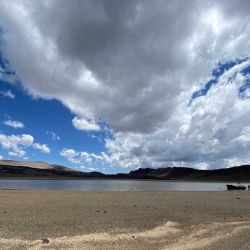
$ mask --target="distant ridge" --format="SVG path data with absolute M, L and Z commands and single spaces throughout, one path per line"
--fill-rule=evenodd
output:
M 74 178 L 87 178 L 96 177 L 97 173 L 94 174 L 90 173 L 85 173 L 80 171 L 74 170 L 70 168 L 58 165 L 50 164 L 40 161 L 31 162 L 27 162 L 7 160 L 0 160 L 0 178 L 39 178 L 37 179 L 44 178 L 44 179 L 51 178 L 61 179 Z M 103 175 L 100 172 L 99 175 Z
M 9 166 L 23 166 L 36 168 L 43 169 L 52 168 L 50 164 L 47 163 L 42 161 L 38 161 L 30 162 L 26 161 L 20 162 L 22 161 L 6 160 L 0 160 L 0 165 Z
M 250 181 L 250 165 L 243 165 L 234 167 L 221 169 L 205 170 L 200 170 L 191 168 L 179 167 L 171 167 L 154 169 L 148 168 L 143 169 L 141 168 L 137 170 L 132 171 L 128 174 L 131 178 L 146 179 L 151 179 L 174 180 L 180 180 L 184 181 L 187 180 L 196 181 L 194 180 L 201 181 Z
M 152 168 L 140 168 L 127 174 L 105 174 L 98 172 L 82 172 L 66 167 L 58 165 L 49 164 L 45 162 L 35 161 L 37 162 L 27 162 L 4 160 L 0 160 L 0 178 L 14 178 L 51 179 L 49 178 L 58 179 L 66 179 L 70 178 L 77 179 L 95 178 L 108 179 L 144 179 L 167 180 L 194 181 L 232 181 L 237 182 L 250 181 L 250 165 L 245 165 L 229 168 L 209 170 L 199 170 L 191 168 L 181 167 L 170 167 L 154 169 Z

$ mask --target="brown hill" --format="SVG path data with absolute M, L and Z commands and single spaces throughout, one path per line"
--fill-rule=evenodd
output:
M 36 162 L 26 162 L 7 160 L 1 160 L 0 163 L 0 177 L 5 178 L 59 178 L 63 179 L 68 178 L 90 178 L 102 175 L 102 174 L 97 172 L 95 173 L 86 173 L 74 170 L 73 169 L 58 165 L 54 165 L 43 162 L 38 161 Z

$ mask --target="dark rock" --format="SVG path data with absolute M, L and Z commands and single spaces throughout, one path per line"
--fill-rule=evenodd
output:
M 42 244 L 48 244 L 50 242 L 49 239 L 40 239 L 42 240 Z

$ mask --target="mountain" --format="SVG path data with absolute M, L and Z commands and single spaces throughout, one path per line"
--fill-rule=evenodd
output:
M 207 170 L 199 170 L 191 168 L 179 167 L 172 167 L 154 169 L 148 168 L 143 169 L 141 168 L 131 172 L 127 175 L 131 178 L 142 179 L 150 179 L 173 180 L 179 180 L 186 181 L 184 180 L 211 181 L 250 181 L 250 165 L 244 165 L 242 166 L 234 167 L 221 169 Z
M 85 178 L 118 179 L 146 179 L 169 180 L 192 181 L 233 181 L 235 182 L 250 181 L 250 165 L 245 165 L 236 167 L 210 170 L 199 170 L 191 168 L 179 167 L 170 167 L 154 169 L 150 168 L 140 168 L 127 174 L 113 174 L 108 175 L 98 172 L 92 172 L 88 173 L 74 170 L 73 169 L 58 165 L 52 165 L 45 162 L 24 162 L 16 161 L 0 160 L 0 178 L 42 178 L 46 179 L 50 178 L 61 179 L 75 178 L 81 179 Z
M 70 178 L 86 178 L 99 177 L 103 175 L 104 174 L 96 172 L 94 173 L 86 173 L 79 171 L 73 170 L 73 169 L 58 165 L 52 165 L 45 162 L 39 162 L 41 161 L 33 162 L 25 162 L 6 160 L 0 160 L 0 177 L 5 178 L 15 178 L 19 177 L 26 178 L 57 178 L 61 179 Z

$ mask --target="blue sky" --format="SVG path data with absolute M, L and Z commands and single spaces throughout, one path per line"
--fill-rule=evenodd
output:
M 220 63 L 217 65 L 216 66 L 212 73 L 211 80 L 210 80 L 206 83 L 204 85 L 200 90 L 195 91 L 192 95 L 190 102 L 191 103 L 194 99 L 199 97 L 201 96 L 205 96 L 209 90 L 213 85 L 217 84 L 220 77 L 222 75 L 227 71 L 234 67 L 235 66 L 243 62 L 247 62 L 249 60 L 248 58 L 244 58 L 244 59 L 237 60 L 224 63 Z M 239 89 L 239 95 L 244 96 L 245 91 L 249 88 L 250 84 L 250 80 L 248 79 L 247 79 L 245 84 Z M 244 76 L 248 76 L 250 73 L 250 66 L 248 66 L 240 71 Z M 229 81 L 235 78 L 237 71 L 235 74 Z
M 63 148 L 73 148 L 77 151 L 84 151 L 99 154 L 105 150 L 104 138 L 109 138 L 109 133 L 105 131 L 95 132 L 89 132 L 77 130 L 72 124 L 72 120 L 74 116 L 71 112 L 58 101 L 54 100 L 44 100 L 40 98 L 34 98 L 27 94 L 20 84 L 10 84 L 1 80 L 0 81 L 0 93 L 13 93 L 13 99 L 3 94 L 0 95 L 0 106 L 1 118 L 0 129 L 1 133 L 8 135 L 13 135 L 28 134 L 34 136 L 34 141 L 48 146 L 51 152 L 47 154 L 40 151 L 32 147 L 25 148 L 26 154 L 24 160 L 33 161 L 44 161 L 55 164 L 59 164 L 76 168 L 82 171 L 100 171 L 108 173 L 112 173 L 114 169 L 107 165 L 99 163 L 91 164 L 75 164 L 69 161 L 59 154 Z M 8 155 L 8 150 L 0 149 L 0 155 L 5 159 L 23 160 L 23 157 L 17 157 Z M 7 120 L 23 122 L 24 128 L 16 128 L 3 124 Z M 128 169 L 120 168 L 115 168 L 115 170 L 121 172 L 128 171 Z
M 250 163 L 250 42 L 250 4 L 249 0 L 195 1 L 126 1 L 122 4 L 118 1 L 76 1 L 10 0 L 0 2 L 0 109 L 1 113 L 0 130 L 0 156 L 5 159 L 38 160 L 75 167 L 84 171 L 125 172 L 142 167 L 154 167 L 183 166 L 201 169 L 209 169 L 227 167 Z

